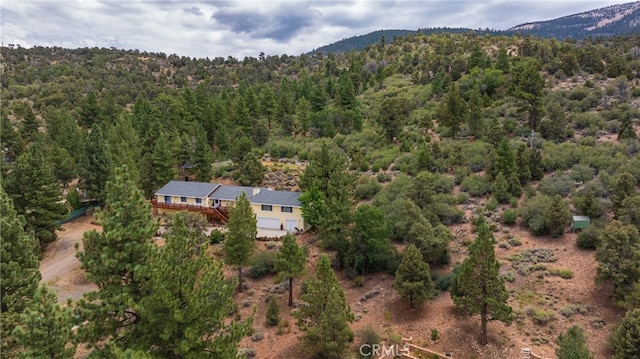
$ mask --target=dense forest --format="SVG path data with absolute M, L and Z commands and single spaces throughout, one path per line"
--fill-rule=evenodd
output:
M 301 289 L 299 300 L 307 304 L 293 310 L 306 357 L 341 358 L 359 355 L 356 343 L 377 344 L 381 337 L 371 331 L 357 336 L 351 328 L 356 319 L 338 279 L 348 278 L 356 287 L 378 273 L 389 273 L 399 296 L 412 307 L 426 307 L 439 293 L 448 292 L 458 313 L 480 316 L 479 343 L 490 343 L 491 321 L 520 324 L 528 318 L 545 326 L 553 312 L 516 306 L 510 283 L 544 269 L 552 276 L 572 276 L 571 271 L 552 271 L 523 253 L 506 264 L 496 258 L 499 248 L 517 246 L 517 238 L 503 243 L 501 232 L 520 226 L 535 238 L 551 240 L 565 236 L 574 214 L 590 216 L 590 226 L 578 234 L 573 245 L 593 256 L 599 268 L 591 280 L 609 284 L 609 305 L 623 312 L 623 319 L 607 327 L 607 355 L 614 358 L 640 358 L 640 139 L 640 35 L 563 41 L 525 36 L 414 33 L 381 41 L 360 51 L 340 53 L 199 59 L 171 54 L 92 48 L 2 48 L 1 164 L 2 246 L 2 357 L 71 357 L 80 346 L 96 357 L 236 358 L 239 344 L 263 318 L 241 315 L 233 298 L 238 283 L 224 274 L 225 265 L 237 269 L 253 265 L 255 226 L 242 199 L 232 211 L 222 256 L 211 257 L 205 248 L 220 240 L 203 236 L 200 223 L 186 214 L 170 218 L 164 248 L 150 242 L 157 229 L 148 201 L 156 190 L 175 177 L 181 165 L 191 164 L 196 181 L 229 180 L 246 186 L 262 185 L 269 171 L 265 159 L 287 159 L 304 165 L 296 177 L 305 216 L 322 254 L 314 259 L 313 271 L 304 274 L 309 251 L 287 236 L 262 275 L 274 275 Z M 50 290 L 39 284 L 38 262 L 44 248 L 56 239 L 59 220 L 89 202 L 101 205 L 95 219 L 104 230 L 87 232 L 78 256 L 87 277 L 99 287 L 75 303 L 59 306 Z M 558 358 L 592 358 L 583 329 L 577 326 L 551 338 Z M 472 237 L 457 247 L 454 226 L 469 223 Z M 270 324 L 278 325 L 278 302 L 269 301 Z

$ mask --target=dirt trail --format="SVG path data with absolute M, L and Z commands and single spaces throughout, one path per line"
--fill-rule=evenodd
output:
M 40 270 L 42 277 L 41 283 L 46 284 L 57 293 L 58 303 L 65 303 L 68 297 L 75 301 L 81 297 L 83 293 L 97 289 L 94 284 L 86 280 L 79 261 L 76 257 L 76 253 L 75 244 L 78 243 L 82 249 L 82 236 L 84 232 L 95 229 L 100 231 L 101 227 L 91 223 L 93 219 L 93 216 L 86 215 L 74 221 L 63 225 L 61 231 L 57 231 L 58 239 L 46 247 L 43 258 L 40 263 Z

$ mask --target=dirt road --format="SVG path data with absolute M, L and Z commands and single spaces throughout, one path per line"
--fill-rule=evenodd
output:
M 45 250 L 44 256 L 40 264 L 40 270 L 42 277 L 41 283 L 46 284 L 57 293 L 58 303 L 65 303 L 69 297 L 75 301 L 81 297 L 83 293 L 97 289 L 94 284 L 86 280 L 79 261 L 76 256 L 75 244 L 78 243 L 81 247 L 83 233 L 93 229 L 100 230 L 101 227 L 90 223 L 94 216 L 86 215 L 72 222 L 62 225 L 62 231 L 57 231 L 58 239 L 54 242 L 49 244 Z

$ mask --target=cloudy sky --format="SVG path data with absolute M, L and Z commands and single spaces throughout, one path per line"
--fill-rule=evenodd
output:
M 239 59 L 249 56 L 258 57 L 260 52 L 270 55 L 298 55 L 351 36 L 361 35 L 380 29 L 414 29 L 432 27 L 455 27 L 505 29 L 526 22 L 546 20 L 628 1 L 564 0 L 545 1 L 497 0 L 442 1 L 422 0 L 314 0 L 310 1 L 242 0 L 210 1 L 152 0 L 2 0 L 0 4 L 1 40 L 4 44 L 18 44 L 23 47 L 39 46 L 59 46 L 68 48 L 89 47 L 112 47 L 203 58 L 234 56 Z

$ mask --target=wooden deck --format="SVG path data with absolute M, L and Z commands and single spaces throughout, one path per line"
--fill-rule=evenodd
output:
M 152 199 L 152 205 L 154 209 L 169 209 L 178 211 L 182 210 L 201 213 L 206 215 L 210 221 L 217 219 L 224 223 L 228 222 L 228 212 L 222 208 L 206 207 L 199 205 L 158 202 L 157 199 Z

